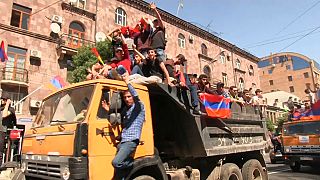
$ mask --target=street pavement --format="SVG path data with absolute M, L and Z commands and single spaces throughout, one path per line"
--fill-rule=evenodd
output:
M 307 166 L 302 166 L 300 172 L 292 172 L 289 166 L 284 164 L 282 163 L 284 162 L 280 162 L 276 164 L 272 164 L 268 162 L 267 163 L 268 174 L 269 180 L 320 180 L 320 166 L 316 168 L 312 168 Z

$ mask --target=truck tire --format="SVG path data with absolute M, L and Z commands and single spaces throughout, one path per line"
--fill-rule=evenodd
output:
M 156 179 L 150 176 L 146 175 L 142 175 L 137 177 L 136 177 L 132 180 L 156 180 Z
M 242 176 L 241 172 L 239 168 L 236 164 L 231 163 L 227 163 L 225 164 L 221 167 L 221 171 L 220 178 L 222 180 L 241 180 L 243 179 Z
M 243 179 L 248 180 L 252 180 L 256 179 L 263 180 L 268 180 L 266 172 L 263 171 L 263 168 L 259 161 L 255 159 L 250 159 L 252 160 L 249 160 L 243 165 L 242 170 Z
M 295 161 L 294 161 L 290 163 L 290 167 L 293 172 L 299 172 L 301 167 L 301 164 L 299 162 Z

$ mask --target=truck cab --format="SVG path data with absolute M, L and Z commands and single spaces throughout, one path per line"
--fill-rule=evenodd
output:
M 294 171 L 299 171 L 302 165 L 316 166 L 320 161 L 320 119 L 315 119 L 309 118 L 311 119 L 296 120 L 289 122 L 284 123 L 283 128 L 282 137 L 284 154 L 285 158 L 285 162 L 290 165 L 291 169 Z

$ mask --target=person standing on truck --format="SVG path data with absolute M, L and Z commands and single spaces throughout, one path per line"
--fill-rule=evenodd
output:
M 11 102 L 9 94 L 7 92 L 3 92 L 1 96 L 1 113 L 0 120 L 1 118 L 0 129 L 0 165 L 1 165 L 3 161 L 3 157 L 5 142 L 5 138 L 7 130 L 7 128 L 13 128 L 16 124 L 16 119 L 15 112 L 14 108 L 11 107 Z
M 120 142 L 117 147 L 117 152 L 114 159 L 113 158 L 112 164 L 115 169 L 115 173 L 114 178 L 116 180 L 120 179 L 124 179 L 125 177 L 132 167 L 133 163 L 133 155 L 139 143 L 143 124 L 145 119 L 145 110 L 143 102 L 140 100 L 136 91 L 132 85 L 129 82 L 128 74 L 124 74 L 122 77 L 128 87 L 128 90 L 123 92 L 123 99 L 126 105 L 121 114 L 122 119 L 121 123 L 122 129 L 120 140 Z

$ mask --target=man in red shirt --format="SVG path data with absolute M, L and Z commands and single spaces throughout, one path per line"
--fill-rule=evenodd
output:
M 114 79 L 117 77 L 114 77 L 117 72 L 120 75 L 122 75 L 127 72 L 129 75 L 131 72 L 131 63 L 129 55 L 128 47 L 125 41 L 125 39 L 123 35 L 121 33 L 120 35 L 122 42 L 122 46 L 116 47 L 115 50 L 115 57 L 111 59 L 111 64 L 109 65 L 113 68 L 111 69 L 113 70 L 109 71 L 109 77 Z

